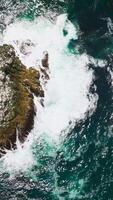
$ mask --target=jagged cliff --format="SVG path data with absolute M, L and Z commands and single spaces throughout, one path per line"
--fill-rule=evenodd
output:
M 21 62 L 17 56 L 16 57 L 14 49 L 12 46 L 8 45 L 2 45 L 4 46 L 0 46 L 0 148 L 5 148 L 3 147 L 10 149 L 11 147 L 15 147 L 16 137 L 16 129 L 18 129 L 20 142 L 21 141 L 25 141 L 24 140 L 26 136 L 32 128 L 34 119 L 35 111 L 34 107 L 33 94 L 39 97 L 43 97 L 44 96 L 44 92 L 41 86 L 39 79 L 40 79 L 40 72 L 32 68 L 27 69 Z

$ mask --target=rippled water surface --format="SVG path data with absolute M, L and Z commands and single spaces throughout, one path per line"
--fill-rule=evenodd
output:
M 112 25 L 113 16 L 111 10 L 113 5 L 111 1 L 88 1 L 78 0 L 68 1 L 23 0 L 1 0 L 0 5 L 0 38 L 1 44 L 6 43 L 14 46 L 16 53 L 27 67 L 33 66 L 38 70 L 39 68 L 44 51 L 48 51 L 49 57 L 49 71 L 50 79 L 46 85 L 43 85 L 45 92 L 44 107 L 41 106 L 39 99 L 35 98 L 35 103 L 37 110 L 34 127 L 24 144 L 21 145 L 17 137 L 17 150 L 8 151 L 0 160 L 0 200 L 35 200 L 109 200 L 113 200 L 113 111 L 113 58 L 112 51 L 113 23 Z M 25 41 L 30 41 L 33 45 L 24 49 L 24 54 L 21 50 L 21 46 Z

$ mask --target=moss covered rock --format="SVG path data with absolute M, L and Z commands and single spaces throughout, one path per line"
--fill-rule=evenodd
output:
M 16 137 L 16 131 L 18 128 L 19 137 L 20 141 L 24 141 L 27 134 L 29 133 L 33 126 L 35 111 L 34 107 L 33 94 L 39 97 L 43 97 L 44 96 L 44 92 L 40 84 L 40 75 L 39 71 L 36 70 L 32 68 L 27 69 L 21 62 L 17 56 L 16 57 L 14 49 L 12 46 L 8 45 L 4 45 L 0 47 L 0 147 L 2 148 L 6 148 L 10 149 L 12 146 L 15 147 Z

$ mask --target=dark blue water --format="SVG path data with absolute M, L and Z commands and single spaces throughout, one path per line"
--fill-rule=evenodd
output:
M 6 173 L 0 175 L 0 199 L 7 200 L 16 199 L 20 200 L 24 199 L 51 200 L 95 200 L 113 200 L 113 89 L 112 82 L 113 60 L 113 27 L 112 23 L 113 19 L 113 2 L 109 0 L 86 0 L 50 1 L 39 1 L 43 4 L 37 8 L 38 1 L 5 1 L 1 1 L 0 4 L 1 16 L 6 17 L 6 13 L 12 14 L 11 21 L 15 18 L 26 18 L 29 20 L 34 20 L 37 16 L 42 15 L 46 16 L 46 12 L 50 11 L 60 14 L 66 12 L 68 13 L 68 17 L 74 24 L 78 24 L 80 28 L 79 33 L 79 37 L 77 41 L 70 41 L 69 48 L 72 49 L 76 48 L 76 44 L 79 46 L 79 55 L 84 52 L 93 57 L 103 59 L 105 64 L 101 66 L 92 62 L 86 67 L 93 70 L 93 81 L 89 90 L 89 94 L 98 95 L 97 107 L 93 113 L 86 112 L 85 118 L 76 122 L 74 129 L 70 131 L 60 147 L 55 153 L 54 156 L 47 155 L 47 151 L 50 151 L 50 147 L 46 143 L 44 147 L 39 145 L 34 146 L 33 149 L 37 162 L 40 161 L 40 165 L 35 165 L 28 173 L 18 175 L 12 179 L 9 179 L 9 175 Z M 3 17 L 1 17 L 1 30 L 5 28 L 5 25 Z M 48 17 L 52 18 L 51 13 Z

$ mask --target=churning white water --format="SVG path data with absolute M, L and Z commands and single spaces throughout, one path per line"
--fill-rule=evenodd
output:
M 92 72 L 87 70 L 86 66 L 89 62 L 88 58 L 85 54 L 81 55 L 75 55 L 70 52 L 68 45 L 71 39 L 77 39 L 77 30 L 71 22 L 67 19 L 67 15 L 65 14 L 59 16 L 55 22 L 52 22 L 47 19 L 40 17 L 33 22 L 23 21 L 17 21 L 7 27 L 4 33 L 3 40 L 4 43 L 11 44 L 15 47 L 17 54 L 25 65 L 29 67 L 32 66 L 38 69 L 41 64 L 41 61 L 44 51 L 47 51 L 49 55 L 49 59 L 50 79 L 44 89 L 45 90 L 44 107 L 41 106 L 39 99 L 35 98 L 35 102 L 37 110 L 37 114 L 35 120 L 34 128 L 29 135 L 27 140 L 22 146 L 17 139 L 17 150 L 8 151 L 6 155 L 1 159 L 2 166 L 9 171 L 17 172 L 20 171 L 25 171 L 35 163 L 35 158 L 33 157 L 32 148 L 33 143 L 36 141 L 38 142 L 40 137 L 47 137 L 49 142 L 56 145 L 60 145 L 61 135 L 62 131 L 66 131 L 69 127 L 73 126 L 74 122 L 79 119 L 84 117 L 85 112 L 89 109 L 94 108 L 94 104 L 95 100 L 90 102 L 88 98 L 87 99 L 88 90 L 92 80 Z M 22 45 L 27 41 L 31 44 L 29 46 L 24 48 L 24 53 L 21 49 Z M 65 36 L 63 33 L 64 29 L 68 32 Z

